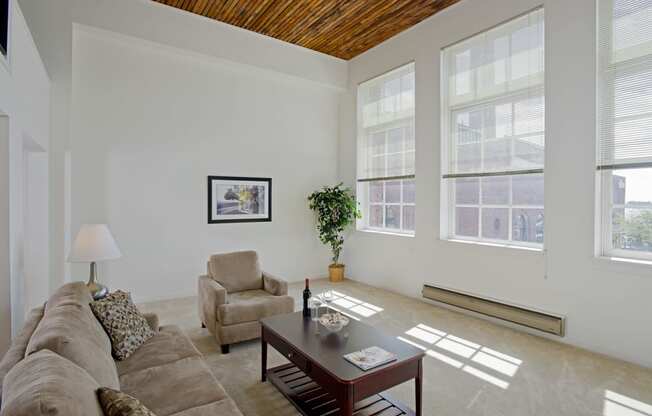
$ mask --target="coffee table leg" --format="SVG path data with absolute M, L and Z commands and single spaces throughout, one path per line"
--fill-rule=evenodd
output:
M 262 382 L 266 382 L 267 380 L 267 343 L 265 339 L 265 334 L 264 327 L 262 328 L 261 337 L 261 378 Z
M 353 390 L 352 386 L 346 386 L 344 390 L 344 394 L 339 401 L 340 413 L 338 413 L 342 416 L 352 416 L 354 411 Z
M 422 359 L 419 359 L 417 376 L 415 379 L 415 394 L 416 416 L 422 416 L 422 382 L 423 376 L 422 371 Z

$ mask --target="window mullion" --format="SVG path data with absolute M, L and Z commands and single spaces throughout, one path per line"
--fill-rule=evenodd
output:
M 509 193 L 508 197 L 509 202 L 508 211 L 508 236 L 507 240 L 511 242 L 513 241 L 513 176 L 509 176 Z
M 387 182 L 383 181 L 383 188 L 382 209 L 382 225 L 384 230 L 386 227 L 386 183 Z
M 399 214 L 400 218 L 399 221 L 399 228 L 402 232 L 404 230 L 403 225 L 404 227 L 403 220 L 403 181 L 402 179 L 399 183 L 400 194 L 399 203 Z
M 479 198 L 478 202 L 479 206 L 478 213 L 478 235 L 477 233 L 478 238 L 482 239 L 483 213 L 483 184 L 484 178 L 479 178 L 478 182 L 479 188 Z

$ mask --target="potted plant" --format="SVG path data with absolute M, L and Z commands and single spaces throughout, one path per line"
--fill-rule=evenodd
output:
M 350 188 L 344 187 L 341 182 L 338 186 L 330 187 L 326 186 L 321 190 L 313 192 L 308 198 L 309 204 L 309 208 L 315 212 L 317 219 L 317 228 L 320 240 L 324 244 L 330 246 L 333 255 L 332 260 L 333 263 L 329 266 L 329 277 L 330 281 L 335 282 L 342 281 L 344 277 L 344 265 L 339 263 L 339 259 L 344 241 L 344 232 L 347 227 L 354 223 L 357 218 L 361 218 L 361 212 L 358 210 L 355 196 Z

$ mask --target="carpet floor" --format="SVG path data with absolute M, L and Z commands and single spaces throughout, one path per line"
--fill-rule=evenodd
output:
M 427 355 L 424 361 L 424 416 L 463 415 L 508 416 L 652 416 L 652 370 L 573 347 L 383 290 L 351 281 L 332 285 L 326 280 L 312 281 L 313 295 L 329 288 L 337 292 L 334 307 L 385 332 L 424 349 Z M 260 342 L 254 341 L 232 345 L 230 354 L 222 355 L 214 337 L 201 327 L 197 313 L 197 301 L 195 297 L 140 304 L 141 311 L 158 313 L 162 324 L 176 324 L 183 328 L 204 356 L 215 375 L 246 416 L 294 416 L 299 414 L 271 384 L 260 382 Z M 405 383 L 390 390 L 390 395 L 414 407 L 414 383 Z M 270 367 L 287 361 L 271 347 L 268 361 Z M 291 284 L 290 292 L 299 303 L 302 284 Z

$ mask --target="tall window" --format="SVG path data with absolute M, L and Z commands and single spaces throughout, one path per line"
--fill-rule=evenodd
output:
M 544 239 L 544 153 L 545 131 L 544 72 L 544 13 L 541 8 L 442 50 L 442 153 L 443 157 L 442 238 L 490 242 L 509 245 L 541 247 Z
M 602 254 L 607 256 L 652 259 L 652 2 L 639 0 L 599 0 L 599 48 L 598 55 L 599 83 L 598 170 L 601 192 L 601 226 Z
M 357 167 L 358 182 L 357 193 L 363 216 L 358 223 L 358 229 L 381 231 L 406 234 L 414 234 L 416 193 L 415 188 L 415 147 L 414 124 L 415 100 L 414 64 L 411 63 L 359 85 L 358 90 L 358 156 Z

